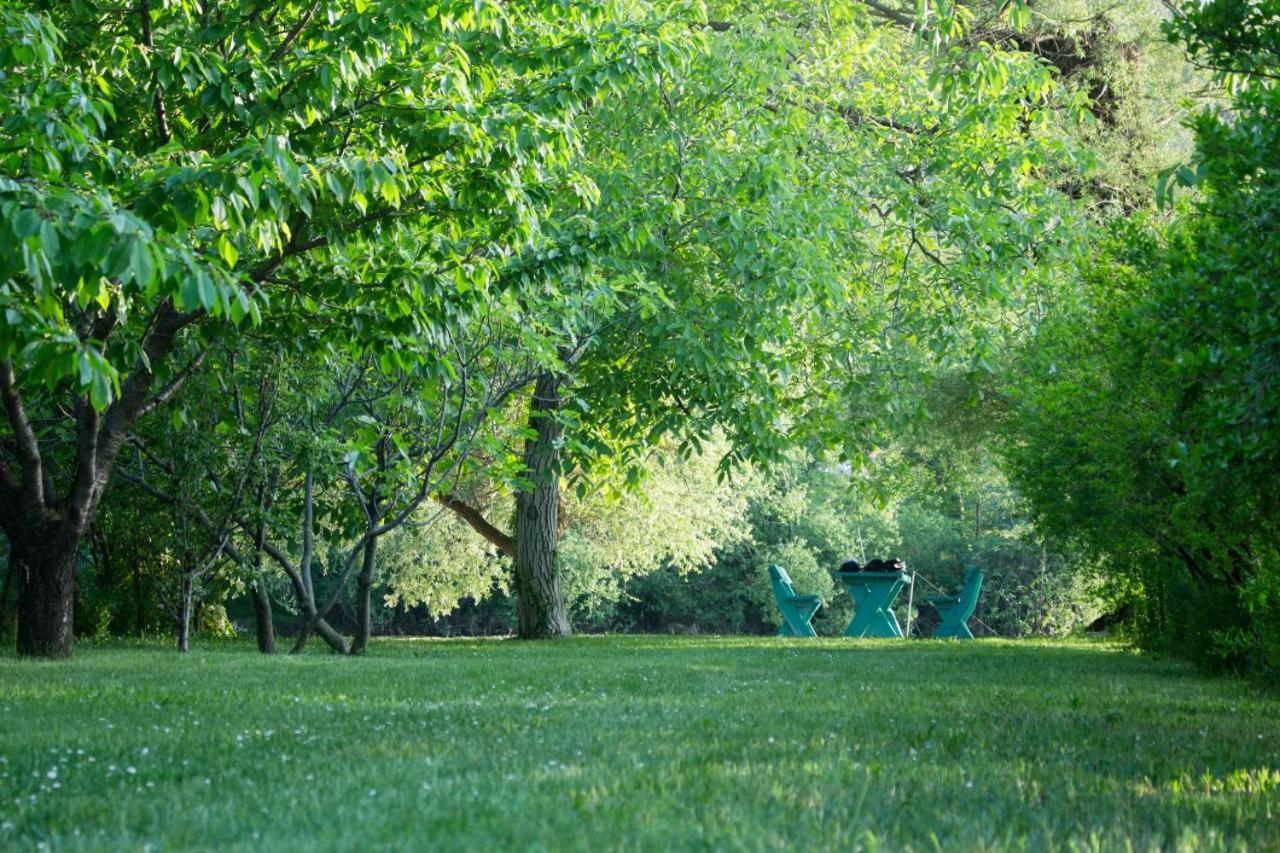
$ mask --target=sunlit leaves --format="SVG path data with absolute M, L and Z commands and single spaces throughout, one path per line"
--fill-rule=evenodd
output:
M 440 309 L 439 299 L 410 299 L 426 281 L 449 283 L 470 301 L 487 290 L 504 258 L 536 234 L 546 209 L 543 185 L 563 179 L 575 147 L 574 119 L 589 99 L 624 82 L 665 50 L 653 37 L 662 20 L 592 3 L 536 4 L 515 11 L 496 3 L 282 3 L 266 17 L 257 3 L 224 4 L 213 16 L 198 2 L 151 4 L 147 42 L 136 15 L 111 26 L 78 3 L 42 15 L 1 7 L 0 98 L 6 106 L 0 155 L 0 231 L 13 249 L 0 258 L 0 302 L 22 306 L 27 323 L 3 330 L 6 352 L 28 352 L 74 333 L 75 315 L 91 307 L 142 323 L 161 302 L 234 322 L 258 322 L 265 306 L 331 306 L 366 330 L 378 327 L 358 317 Z M 404 229 L 414 229 L 421 252 L 410 262 L 390 262 L 381 248 Z M 132 364 L 130 349 L 98 348 L 108 387 Z M 417 334 L 421 319 L 380 335 Z M 574 181 L 580 198 L 593 199 L 590 181 Z M 54 357 L 33 374 L 57 378 Z M 109 402 L 98 384 L 94 403 Z

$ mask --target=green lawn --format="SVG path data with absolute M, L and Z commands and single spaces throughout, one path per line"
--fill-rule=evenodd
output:
M 71 663 L 32 663 L 0 658 L 0 848 L 45 841 L 62 848 L 140 847 L 397 848 L 840 848 L 1280 848 L 1280 703 L 1231 680 L 1203 679 L 1186 668 L 1099 645 L 984 641 L 974 643 L 794 641 L 760 638 L 619 637 L 530 644 L 505 641 L 380 641 L 365 659 L 260 657 L 248 646 L 199 647 L 184 659 L 165 647 L 82 649 Z

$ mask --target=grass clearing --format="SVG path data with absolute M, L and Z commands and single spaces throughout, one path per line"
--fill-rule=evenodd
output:
M 0 848 L 43 842 L 66 849 L 156 845 L 162 849 L 227 846 L 280 849 L 433 848 L 915 848 L 1277 848 L 1280 838 L 1280 702 L 1236 681 L 1200 678 L 1188 668 L 1097 644 L 985 641 L 970 643 L 712 638 L 608 637 L 532 644 L 490 640 L 378 641 L 368 658 L 260 656 L 247 644 L 196 647 L 185 659 L 165 647 L 82 649 L 69 664 L 0 660 Z

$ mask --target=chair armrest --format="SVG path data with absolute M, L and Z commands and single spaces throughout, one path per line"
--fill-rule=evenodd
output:
M 929 597 L 923 600 L 922 602 L 936 606 L 940 604 L 954 604 L 959 602 L 959 596 L 955 595 L 951 595 L 949 596 L 939 596 Z

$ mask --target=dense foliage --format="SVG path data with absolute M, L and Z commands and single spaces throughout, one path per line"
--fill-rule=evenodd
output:
M 1280 266 L 1276 248 L 1280 193 L 1275 166 L 1279 153 L 1276 22 L 1280 7 L 1273 3 L 1216 2 L 1188 9 L 1168 25 L 1171 38 L 1187 43 L 1193 60 L 1231 78 L 1231 111 L 1206 110 L 1192 119 L 1197 145 L 1193 164 L 1162 177 L 1161 191 L 1169 198 L 1178 184 L 1196 191 L 1170 223 L 1139 221 L 1119 230 L 1087 264 L 1081 287 L 1068 295 L 1025 347 L 1016 373 L 1009 457 L 1016 480 L 1035 507 L 1039 524 L 1061 541 L 1073 541 L 1104 562 L 1120 599 L 1133 605 L 1139 639 L 1148 647 L 1172 650 L 1240 670 L 1275 673 L 1280 666 L 1280 555 L 1277 551 L 1277 471 L 1280 467 L 1276 377 L 1280 362 Z

